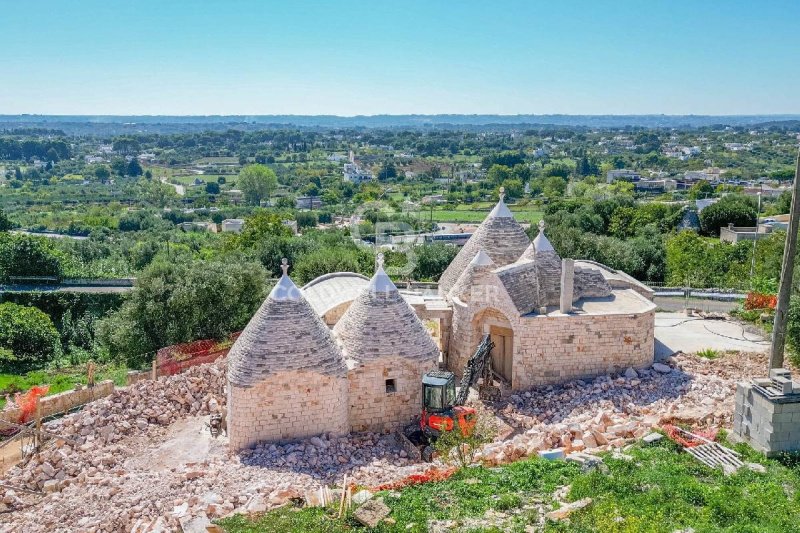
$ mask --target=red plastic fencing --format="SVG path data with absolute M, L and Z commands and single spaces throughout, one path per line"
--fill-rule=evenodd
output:
M 163 376 L 173 375 L 182 372 L 190 367 L 214 361 L 227 354 L 241 332 L 231 334 L 227 342 L 222 342 L 212 339 L 205 339 L 166 347 L 159 349 L 156 356 L 158 375 Z
M 398 490 L 409 486 L 433 482 L 445 481 L 456 473 L 457 469 L 452 467 L 443 469 L 433 467 L 420 474 L 412 474 L 397 481 L 377 486 L 371 489 L 373 492 L 389 490 Z
M 702 430 L 692 430 L 692 433 L 702 439 L 693 438 L 687 431 L 670 424 L 664 424 L 662 428 L 669 438 L 678 444 L 686 448 L 694 447 L 702 444 L 706 444 L 709 441 L 715 441 L 718 433 L 718 428 L 713 428 Z

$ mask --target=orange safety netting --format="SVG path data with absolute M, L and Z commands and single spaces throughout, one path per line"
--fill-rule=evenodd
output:
M 751 292 L 747 294 L 743 307 L 747 310 L 775 309 L 777 304 L 777 296 L 772 294 L 766 294 L 755 292 Z
M 229 342 L 222 342 L 212 339 L 206 339 L 165 347 L 158 350 L 156 360 L 159 375 L 173 375 L 181 372 L 187 368 L 201 364 L 211 362 L 227 354 L 232 344 L 242 332 L 237 332 L 230 335 Z
M 37 399 L 46 395 L 49 389 L 49 385 L 42 385 L 40 386 L 33 386 L 27 391 L 15 394 L 14 401 L 20 410 L 20 415 L 18 419 L 18 423 L 23 424 L 27 422 L 32 418 L 36 411 Z
M 704 430 L 696 430 L 691 433 L 676 426 L 668 424 L 664 424 L 662 428 L 669 438 L 678 444 L 686 448 L 694 447 L 700 445 L 705 444 L 709 441 L 715 441 L 719 430 L 716 428 L 711 428 Z M 693 438 L 692 434 L 702 438 Z
M 446 480 L 452 476 L 457 470 L 456 468 L 448 468 L 444 469 L 432 468 L 420 474 L 413 474 L 394 482 L 388 483 L 370 489 L 374 492 L 388 490 L 397 490 L 409 486 L 432 482 L 437 482 Z

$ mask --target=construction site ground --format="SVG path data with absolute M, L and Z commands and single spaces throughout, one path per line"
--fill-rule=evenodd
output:
M 263 445 L 241 455 L 229 454 L 224 436 L 214 440 L 205 428 L 210 413 L 224 402 L 224 360 L 154 382 L 144 381 L 87 406 L 83 411 L 47 425 L 49 429 L 83 441 L 82 446 L 52 443 L 23 467 L 12 468 L 1 478 L 0 531 L 168 531 L 182 527 L 187 531 L 203 531 L 208 522 L 233 513 L 261 512 L 306 497 L 322 486 L 340 486 L 345 475 L 358 486 L 373 487 L 426 471 L 432 465 L 411 459 L 392 435 L 359 434 L 340 438 L 324 436 L 282 445 Z M 487 465 L 500 465 L 537 455 L 540 450 L 557 447 L 598 452 L 619 448 L 637 440 L 665 421 L 679 421 L 691 426 L 729 428 L 733 410 L 733 392 L 737 381 L 767 373 L 764 353 L 731 351 L 739 340 L 727 339 L 742 331 L 738 324 L 709 320 L 680 322 L 679 317 L 659 314 L 655 335 L 665 344 L 685 352 L 692 334 L 698 334 L 704 348 L 720 349 L 717 359 L 709 359 L 686 353 L 664 358 L 659 366 L 515 393 L 485 408 L 513 429 L 504 441 L 488 444 L 479 457 Z M 760 352 L 764 351 L 764 344 L 747 340 Z

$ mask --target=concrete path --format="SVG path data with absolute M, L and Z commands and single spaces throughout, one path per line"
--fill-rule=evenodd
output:
M 765 352 L 769 346 L 769 341 L 745 328 L 744 324 L 731 320 L 714 320 L 695 317 L 689 317 L 681 313 L 656 313 L 655 324 L 655 352 L 656 360 L 662 359 L 679 351 L 686 353 L 691 353 L 710 348 L 719 351 L 732 350 L 746 352 Z

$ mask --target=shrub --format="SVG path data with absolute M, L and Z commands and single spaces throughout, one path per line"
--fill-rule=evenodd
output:
M 0 281 L 12 276 L 31 276 L 60 277 L 62 273 L 62 267 L 60 259 L 54 249 L 54 245 L 45 238 L 39 238 L 22 235 L 13 235 L 1 234 L 0 239 Z
M 119 310 L 100 322 L 97 327 L 97 336 L 113 355 L 124 357 L 129 365 L 138 366 L 151 360 L 154 351 L 162 347 L 202 339 L 220 339 L 244 327 L 264 298 L 266 272 L 257 264 L 245 261 L 213 262 L 165 262 L 157 261 L 146 268 L 137 279 L 136 286 Z
M 60 336 L 51 320 L 45 313 L 33 307 L 26 307 L 11 303 L 2 303 L 0 307 L 0 361 L 0 372 L 18 373 L 42 367 L 60 355 Z
M 435 443 L 434 448 L 444 462 L 453 463 L 463 468 L 472 464 L 479 449 L 484 445 L 492 441 L 497 433 L 497 430 L 493 416 L 484 411 L 477 411 L 475 425 L 471 430 L 463 431 L 455 418 L 453 430 L 441 432 Z
M 756 222 L 756 209 L 751 199 L 737 195 L 731 195 L 722 199 L 718 202 L 704 208 L 700 214 L 701 229 L 704 234 L 710 236 L 719 236 L 720 232 L 720 228 L 732 224 L 735 226 L 755 226 Z

